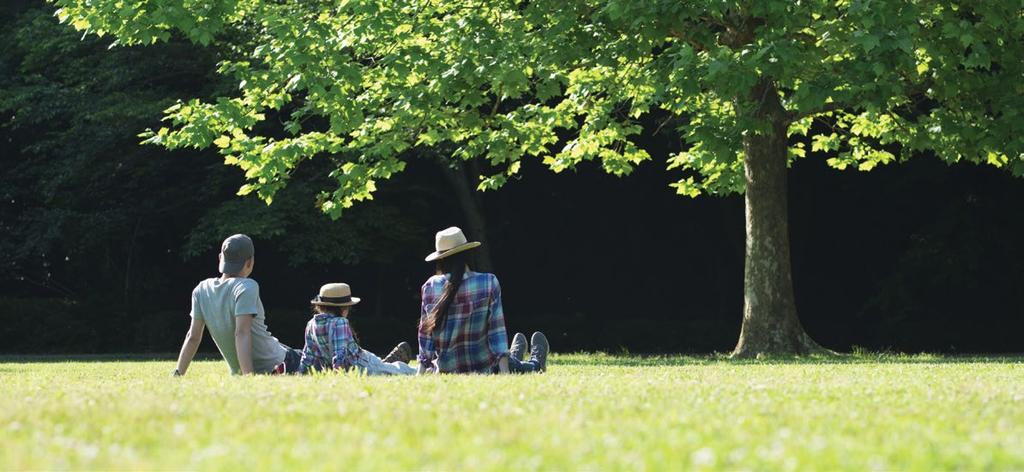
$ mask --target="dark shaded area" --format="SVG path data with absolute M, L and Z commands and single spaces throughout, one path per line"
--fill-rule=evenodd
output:
M 821 364 L 844 365 L 867 364 L 875 365 L 884 364 L 912 365 L 917 364 L 948 365 L 979 364 L 1023 364 L 1024 360 L 1020 355 L 947 355 L 921 354 L 916 355 L 896 354 L 859 354 L 836 356 L 789 356 L 760 359 L 735 359 L 723 354 L 695 355 L 662 354 L 658 355 L 611 355 L 603 353 L 576 353 L 550 359 L 550 365 L 565 366 L 599 366 L 641 368 L 686 366 L 745 365 L 780 365 Z M 66 362 L 163 362 L 177 360 L 177 353 L 140 353 L 136 354 L 44 355 L 0 355 L 0 364 L 48 364 Z M 221 359 L 218 352 L 196 354 L 195 360 L 217 361 Z M 0 367 L 0 372 L 14 370 Z
M 0 37 L 7 46 L 0 54 L 0 353 L 175 352 L 186 330 L 189 293 L 199 279 L 215 275 L 218 242 L 232 232 L 252 233 L 257 245 L 257 271 L 271 330 L 286 343 L 298 345 L 308 314 L 307 302 L 323 282 L 347 281 L 364 300 L 352 320 L 367 348 L 383 353 L 400 340 L 414 340 L 420 285 L 433 269 L 421 259 L 432 250 L 434 231 L 466 222 L 440 169 L 425 155 L 395 179 L 382 183 L 378 197 L 332 222 L 313 208 L 318 189 L 329 188 L 330 159 L 316 159 L 302 166 L 271 207 L 233 195 L 242 183 L 240 170 L 224 166 L 213 151 L 169 151 L 137 144 L 139 131 L 159 125 L 160 111 L 179 98 L 206 97 L 235 87 L 212 74 L 216 53 L 176 42 L 147 48 L 106 50 L 107 41 L 85 38 L 60 26 L 38 2 L 14 1 L 0 9 Z M 679 197 L 667 185 L 680 176 L 664 170 L 664 158 L 679 145 L 669 135 L 645 138 L 654 159 L 623 179 L 609 176 L 592 164 L 555 176 L 535 160 L 523 162 L 523 177 L 482 198 L 488 222 L 488 243 L 502 287 L 509 331 L 545 330 L 557 351 L 590 350 L 639 353 L 729 351 L 735 343 L 741 321 L 744 231 L 742 197 Z M 845 351 L 856 345 L 880 350 L 958 352 L 1021 352 L 1024 306 L 1019 295 L 1024 279 L 1024 183 L 997 169 L 966 165 L 950 167 L 928 156 L 865 173 L 829 169 L 818 155 L 797 162 L 790 171 L 791 236 L 797 304 L 805 329 L 823 345 Z

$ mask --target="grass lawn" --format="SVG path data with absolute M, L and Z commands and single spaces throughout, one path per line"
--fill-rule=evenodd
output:
M 549 470 L 743 469 L 758 470 L 849 470 L 1024 469 L 1024 358 L 856 357 L 835 361 L 738 362 L 694 357 L 642 358 L 599 355 L 554 356 L 548 374 L 529 376 L 437 376 L 417 378 L 370 378 L 344 374 L 309 377 L 230 377 L 222 361 L 195 362 L 185 378 L 170 378 L 173 361 L 57 360 L 0 358 L 0 469 L 157 469 L 308 470 L 312 469 Z

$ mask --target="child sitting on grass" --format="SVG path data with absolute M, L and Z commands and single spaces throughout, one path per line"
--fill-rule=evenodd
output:
M 350 287 L 343 283 L 331 283 L 323 286 L 317 296 L 311 301 L 314 315 L 307 324 L 305 331 L 305 344 L 300 363 L 300 372 L 307 373 L 311 370 L 319 371 L 331 369 L 339 369 L 348 370 L 354 367 L 369 375 L 413 375 L 417 371 L 407 364 L 412 355 L 411 346 L 403 341 L 383 360 L 374 354 L 361 348 L 348 320 L 351 308 L 360 302 L 359 297 L 352 297 Z

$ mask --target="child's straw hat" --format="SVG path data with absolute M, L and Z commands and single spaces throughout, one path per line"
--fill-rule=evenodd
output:
M 360 298 L 351 296 L 351 290 L 348 284 L 342 283 L 330 283 L 323 285 L 320 289 L 319 294 L 310 303 L 314 305 L 337 306 L 350 306 L 360 303 Z

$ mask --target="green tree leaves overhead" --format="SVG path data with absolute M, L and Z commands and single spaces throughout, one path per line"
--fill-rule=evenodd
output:
M 766 124 L 737 109 L 759 103 L 746 95 L 761 78 L 771 80 L 790 120 L 790 159 L 825 152 L 832 167 L 867 170 L 929 150 L 945 161 L 988 163 L 1024 176 L 1024 16 L 1020 2 L 995 0 L 955 3 L 940 1 L 761 1 L 755 2 L 580 0 L 553 2 L 403 0 L 399 1 L 274 2 L 263 0 L 153 0 L 148 2 L 57 0 L 59 18 L 81 30 L 114 37 L 119 44 L 154 43 L 178 33 L 201 45 L 216 41 L 231 45 L 235 53 L 224 57 L 219 71 L 239 82 L 239 93 L 212 102 L 184 101 L 166 111 L 167 127 L 145 134 L 146 142 L 173 148 L 217 146 L 228 164 L 242 167 L 249 181 L 241 193 L 255 192 L 269 202 L 301 161 L 323 155 L 344 156 L 332 175 L 337 187 L 324 192 L 322 209 L 335 216 L 357 201 L 371 198 L 378 183 L 401 171 L 412 147 L 444 145 L 455 159 L 487 159 L 492 174 L 480 176 L 480 189 L 500 187 L 525 158 L 539 158 L 556 173 L 593 160 L 610 173 L 622 176 L 651 157 L 637 139 L 649 114 L 666 115 L 685 143 L 683 151 L 666 159 L 669 168 L 681 173 L 675 190 L 690 196 L 744 191 L 741 156 L 743 135 L 766 132 Z
M 243 232 L 274 244 L 291 263 L 392 263 L 399 248 L 409 247 L 417 231 L 429 231 L 417 217 L 425 213 L 412 204 L 412 215 L 404 215 L 385 198 L 356 210 L 354 221 L 331 221 L 313 207 L 319 189 L 330 186 L 334 161 L 318 161 L 292 176 L 293 185 L 276 194 L 275 206 L 266 206 L 254 198 L 237 198 L 231 195 L 239 180 L 233 170 L 217 164 L 212 152 L 167 152 L 154 146 L 139 146 L 135 134 L 158 123 L 161 111 L 170 107 L 183 114 L 193 114 L 186 102 L 171 106 L 181 96 L 214 97 L 232 92 L 236 86 L 214 75 L 216 48 L 200 48 L 177 39 L 149 47 L 124 47 L 109 51 L 101 38 L 85 37 L 55 22 L 45 6 L 25 5 L 9 16 L 0 7 L 0 38 L 6 46 L 0 57 L 0 282 L 15 280 L 45 288 L 48 293 L 84 302 L 115 298 L 120 302 L 147 304 L 169 287 L 155 274 L 180 263 L 180 257 L 208 256 L 228 234 Z M 422 202 L 427 191 L 409 183 L 392 189 L 390 201 Z M 208 133 L 211 149 L 231 148 L 234 136 Z M 245 117 L 234 115 L 230 121 L 241 122 Z

